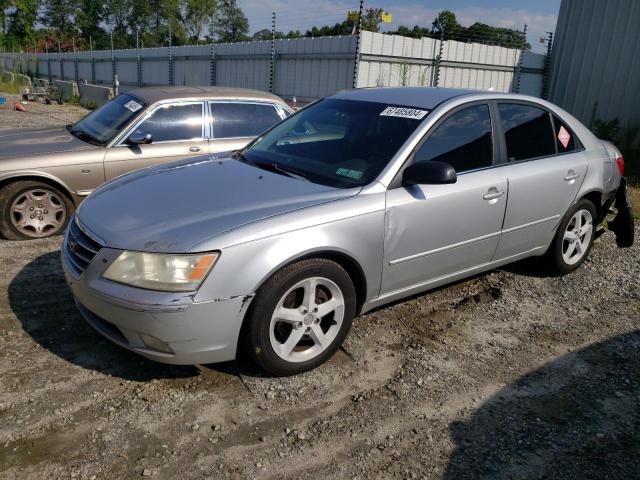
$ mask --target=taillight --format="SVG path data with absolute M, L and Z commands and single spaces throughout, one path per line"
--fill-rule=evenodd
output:
M 622 156 L 616 158 L 617 165 L 619 170 L 620 176 L 623 176 L 624 172 L 624 160 Z

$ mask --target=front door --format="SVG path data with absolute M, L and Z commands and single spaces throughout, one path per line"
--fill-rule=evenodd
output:
M 107 180 L 111 179 L 128 172 L 161 163 L 166 163 L 209 153 L 209 144 L 205 137 L 205 119 L 203 102 L 181 102 L 161 105 L 153 109 L 132 129 L 132 133 L 138 131 L 150 134 L 152 138 L 151 144 L 137 145 L 129 145 L 126 139 L 108 150 L 105 157 L 105 176 Z
M 490 262 L 498 244 L 506 206 L 508 182 L 501 168 L 491 168 L 494 162 L 492 125 L 489 107 L 484 103 L 458 109 L 435 128 L 415 154 L 415 161 L 442 161 L 453 165 L 459 175 L 455 184 L 404 186 L 388 190 L 383 273 L 381 296 L 389 296 L 413 289 L 418 289 L 453 275 Z

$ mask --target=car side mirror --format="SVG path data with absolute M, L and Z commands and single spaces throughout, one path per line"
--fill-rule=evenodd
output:
M 152 143 L 153 139 L 151 134 L 143 131 L 135 131 L 130 135 L 128 139 L 128 143 L 133 145 L 148 144 Z
M 438 161 L 423 161 L 411 165 L 404 170 L 403 175 L 403 185 L 432 184 L 449 184 L 457 182 L 456 170 L 450 164 Z

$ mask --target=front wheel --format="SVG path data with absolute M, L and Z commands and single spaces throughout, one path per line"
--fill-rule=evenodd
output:
M 43 238 L 62 233 L 74 211 L 74 205 L 66 195 L 53 186 L 38 181 L 20 181 L 8 185 L 0 191 L 0 232 L 7 240 L 19 240 L 39 238 Z
M 268 280 L 259 290 L 251 306 L 244 340 L 250 356 L 263 369 L 276 376 L 287 376 L 310 370 L 325 362 L 340 346 L 349 332 L 356 310 L 356 297 L 354 285 L 348 273 L 338 263 L 325 259 L 310 259 L 297 262 L 285 267 Z
M 547 254 L 550 265 L 554 270 L 561 274 L 567 274 L 578 268 L 586 259 L 592 247 L 595 236 L 595 226 L 596 211 L 593 203 L 583 198 L 568 211 L 559 227 L 553 242 Z

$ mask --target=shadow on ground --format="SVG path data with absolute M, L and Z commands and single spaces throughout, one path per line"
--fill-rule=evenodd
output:
M 636 330 L 566 355 L 525 376 L 500 391 L 476 411 L 468 422 L 456 422 L 450 426 L 450 432 L 456 446 L 445 473 L 444 479 L 482 478 L 493 479 L 536 479 L 543 478 L 564 479 L 639 478 L 640 466 L 640 331 Z
M 45 254 L 26 265 L 10 283 L 8 294 L 10 307 L 26 331 L 37 342 L 59 357 L 85 368 L 130 380 L 143 381 L 159 378 L 182 378 L 198 375 L 198 369 L 193 366 L 172 366 L 153 362 L 113 344 L 105 339 L 84 321 L 76 308 L 70 291 L 66 284 L 60 261 L 60 251 Z

